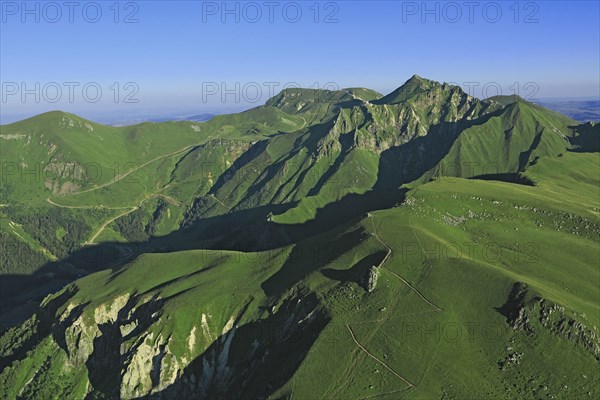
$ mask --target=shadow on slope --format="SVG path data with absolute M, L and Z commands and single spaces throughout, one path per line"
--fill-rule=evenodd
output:
M 490 118 L 501 115 L 505 109 L 500 109 L 473 120 L 461 120 L 457 122 L 443 122 L 431 127 L 429 133 L 425 136 L 417 137 L 406 143 L 386 150 L 381 153 L 378 176 L 374 189 L 384 189 L 397 188 L 404 184 L 414 181 L 420 178 L 428 171 L 435 167 L 448 153 L 453 144 L 464 130 L 473 126 L 485 124 Z
M 575 148 L 570 151 L 577 152 L 600 152 L 600 123 L 588 122 L 587 123 L 570 127 L 575 134 L 569 138 L 570 142 Z
M 348 269 L 340 269 L 326 268 L 321 271 L 324 276 L 330 279 L 338 281 L 342 283 L 353 282 L 360 286 L 364 286 L 367 273 L 372 266 L 380 265 L 387 253 L 384 251 L 380 251 L 364 257 L 350 268 Z
M 533 182 L 524 176 L 519 173 L 503 173 L 501 174 L 487 174 L 474 176 L 468 179 L 478 180 L 482 180 L 499 181 L 516 184 L 530 186 L 535 186 Z
M 332 262 L 359 244 L 366 236 L 364 229 L 356 229 L 356 230 L 339 235 L 332 240 L 324 242 L 318 237 L 312 240 L 301 242 L 295 245 L 284 265 L 273 275 L 260 285 L 268 297 L 279 295 L 299 282 L 310 273 L 319 269 Z
M 187 398 L 267 398 L 289 381 L 308 353 L 314 342 L 330 319 L 323 309 L 314 293 L 301 292 L 294 297 L 287 299 L 276 312 L 270 314 L 265 318 L 239 326 L 243 312 L 238 317 L 232 329 L 225 332 L 210 345 L 205 351 L 188 365 L 178 379 L 164 390 L 142 397 L 142 399 Z
M 17 325 L 26 320 L 39 310 L 38 305 L 48 294 L 56 292 L 69 283 L 87 274 L 110 268 L 116 272 L 141 253 L 164 253 L 196 249 L 241 251 L 250 252 L 271 250 L 295 243 L 299 243 L 311 237 L 331 230 L 370 211 L 392 207 L 402 202 L 405 196 L 406 189 L 383 191 L 372 190 L 364 194 L 350 194 L 318 210 L 315 218 L 302 224 L 286 225 L 269 222 L 269 215 L 284 212 L 296 204 L 264 206 L 196 220 L 191 226 L 161 237 L 153 237 L 145 242 L 131 242 L 127 243 L 109 242 L 81 248 L 59 262 L 49 262 L 32 275 L 3 275 L 0 279 L 2 291 L 2 330 Z

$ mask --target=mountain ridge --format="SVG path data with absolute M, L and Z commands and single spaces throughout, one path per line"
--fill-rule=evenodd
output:
M 189 398 L 193 396 L 244 398 L 363 398 L 371 396 L 421 398 L 525 397 L 535 380 L 536 392 L 563 393 L 567 385 L 571 397 L 600 396 L 600 388 L 588 376 L 600 357 L 597 279 L 600 197 L 599 124 L 577 124 L 572 120 L 526 101 L 478 100 L 458 88 L 414 76 L 386 97 L 363 88 L 334 91 L 289 88 L 261 106 L 241 113 L 217 116 L 203 123 L 184 121 L 105 127 L 59 111 L 1 127 L 2 151 L 14 169 L 3 168 L 1 179 L 0 236 L 3 244 L 1 277 L 0 394 L 3 398 Z M 550 347 L 562 363 L 538 350 Z M 104 174 L 93 177 L 91 165 Z

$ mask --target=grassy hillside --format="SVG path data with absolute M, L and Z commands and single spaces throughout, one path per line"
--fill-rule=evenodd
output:
M 596 145 L 600 124 L 578 125 L 568 118 L 517 98 L 474 99 L 459 88 L 415 76 L 386 97 L 362 87 L 332 91 L 287 89 L 255 109 L 202 122 L 170 122 L 115 128 L 100 125 L 58 111 L 1 127 L 2 154 L 17 167 L 2 170 L 0 236 L 7 251 L 2 252 L 2 327 L 0 339 L 0 391 L 2 398 L 392 398 L 594 398 L 600 396 L 599 359 L 600 283 L 600 160 Z M 105 170 L 118 165 L 119 172 L 92 179 L 90 164 Z M 35 182 L 20 173 L 38 165 L 44 179 Z
M 45 336 L 42 316 L 37 324 L 40 333 L 29 356 L 3 371 L 4 388 L 16 388 L 31 379 L 23 393 L 42 394 L 58 388 L 51 382 L 61 382 L 63 392 L 77 399 L 87 389 L 98 395 L 140 396 L 149 393 L 184 396 L 190 392 L 248 397 L 357 398 L 378 395 L 388 398 L 458 397 L 531 398 L 553 394 L 562 397 L 594 397 L 600 393 L 596 371 L 600 351 L 597 331 L 600 303 L 596 283 L 600 279 L 598 245 L 598 191 L 587 192 L 575 208 L 568 195 L 552 196 L 553 188 L 571 179 L 539 177 L 539 187 L 457 178 L 432 182 L 410 191 L 403 206 L 366 215 L 342 227 L 291 246 L 255 253 L 204 250 L 143 255 L 122 269 L 104 271 L 79 280 L 62 293 L 46 299 L 43 313 L 52 322 L 54 336 Z M 588 166 L 598 166 L 598 159 L 574 153 L 560 159 L 563 167 L 590 176 Z M 119 369 L 111 377 L 100 374 L 109 363 L 96 353 L 97 347 L 115 356 Z M 377 266 L 379 276 L 374 291 L 365 291 L 370 266 Z M 294 356 L 282 365 L 277 354 L 283 349 Z M 158 363 L 154 368 L 143 361 L 153 354 Z M 264 346 L 275 354 L 257 359 Z M 19 351 L 9 345 L 8 358 Z M 86 363 L 87 374 L 74 367 Z M 160 380 L 147 377 L 151 370 Z M 42 364 L 44 373 L 33 374 Z M 17 334 L 10 331 L 4 341 Z M 552 348 L 552 355 L 540 349 Z

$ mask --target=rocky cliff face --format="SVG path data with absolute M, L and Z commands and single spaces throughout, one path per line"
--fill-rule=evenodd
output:
M 360 274 L 349 279 L 343 270 L 325 268 L 331 255 L 360 254 L 356 246 L 370 236 L 361 228 L 345 234 L 331 231 L 371 211 L 396 207 L 400 210 L 407 184 L 440 176 L 474 177 L 480 175 L 460 168 L 462 162 L 486 164 L 498 156 L 497 175 L 521 173 L 541 156 L 559 156 L 568 146 L 568 122 L 523 102 L 507 104 L 474 99 L 457 87 L 415 77 L 385 98 L 362 90 L 324 91 L 286 90 L 249 114 L 211 119 L 215 134 L 201 143 L 182 148 L 176 157 L 160 163 L 160 182 L 151 182 L 165 199 L 153 213 L 159 216 L 167 201 L 178 214 L 167 227 L 172 234 L 145 241 L 133 250 L 120 245 L 126 265 L 102 264 L 111 269 L 78 280 L 77 284 L 47 298 L 32 319 L 0 336 L 0 387 L 7 398 L 49 398 L 68 394 L 74 398 L 264 398 L 275 394 L 294 375 L 330 318 L 321 303 L 329 300 L 318 284 L 304 278 L 322 273 L 336 286 L 339 280 L 362 284 L 373 301 L 390 285 L 368 256 L 343 264 L 361 263 Z M 540 298 L 532 299 L 525 287 L 517 286 L 505 310 L 511 333 L 529 335 L 538 332 L 572 342 L 598 359 L 600 346 L 595 327 L 590 328 L 586 318 Z M 56 155 L 48 170 L 58 176 L 70 169 L 75 169 L 73 185 L 87 178 L 77 166 Z M 598 125 L 588 125 L 570 143 L 585 152 L 590 135 L 597 133 Z M 464 227 L 466 222 L 447 213 L 444 229 Z M 139 142 L 145 131 L 140 127 L 131 131 L 132 147 Z M 511 351 L 503 365 L 518 363 L 522 354 Z M 194 135 L 208 135 L 206 126 L 193 125 Z M 572 230 L 589 222 L 583 219 L 569 222 Z M 180 251 L 191 249 L 215 249 L 206 260 L 202 250 Z M 363 304 L 354 305 L 344 313 L 359 311 Z M 387 306 L 368 305 L 382 314 Z M 343 304 L 349 299 L 341 294 L 334 301 Z M 65 119 L 65 130 L 78 127 Z M 408 216 L 408 228 L 419 240 Z M 63 191 L 63 186 L 51 185 L 54 190 Z M 343 325 L 344 334 L 354 336 Z
M 505 305 L 499 310 L 507 317 L 507 321 L 515 331 L 521 331 L 533 336 L 537 331 L 545 330 L 562 339 L 570 341 L 592 354 L 600 362 L 600 337 L 595 326 L 589 327 L 586 314 L 578 314 L 574 311 L 539 297 L 532 297 L 529 293 L 527 285 L 520 283 L 516 283 L 513 288 Z
M 114 297 L 108 302 L 95 306 L 68 301 L 60 305 L 68 296 L 66 290 L 64 295 L 49 299 L 42 310 L 44 325 L 36 315 L 29 323 L 39 331 L 36 344 L 28 344 L 33 351 L 41 352 L 43 347 L 53 349 L 44 362 L 51 370 L 61 371 L 66 380 L 75 380 L 74 386 L 85 389 L 81 396 L 131 399 L 140 397 L 162 399 L 222 396 L 226 392 L 228 397 L 249 396 L 255 398 L 267 395 L 287 381 L 327 322 L 327 318 L 314 295 L 303 293 L 283 299 L 275 306 L 260 306 L 268 312 L 266 316 L 257 320 L 246 320 L 245 316 L 254 305 L 248 303 L 236 314 L 229 316 L 224 326 L 219 326 L 210 315 L 204 314 L 190 332 L 165 333 L 165 327 L 174 316 L 164 309 L 165 300 L 158 295 L 135 295 L 127 293 Z M 274 361 L 291 349 L 296 349 L 283 366 Z M 32 377 L 33 382 L 44 377 L 39 375 Z M 44 385 L 42 380 L 29 386 Z M 57 309 L 53 323 L 51 314 Z

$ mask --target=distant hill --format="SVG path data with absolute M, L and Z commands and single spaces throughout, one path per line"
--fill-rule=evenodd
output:
M 207 113 L 198 114 L 189 116 L 183 116 L 174 118 L 170 117 L 164 117 L 149 119 L 150 122 L 154 122 L 177 121 L 185 121 L 204 122 L 209 120 L 215 116 L 215 114 Z

